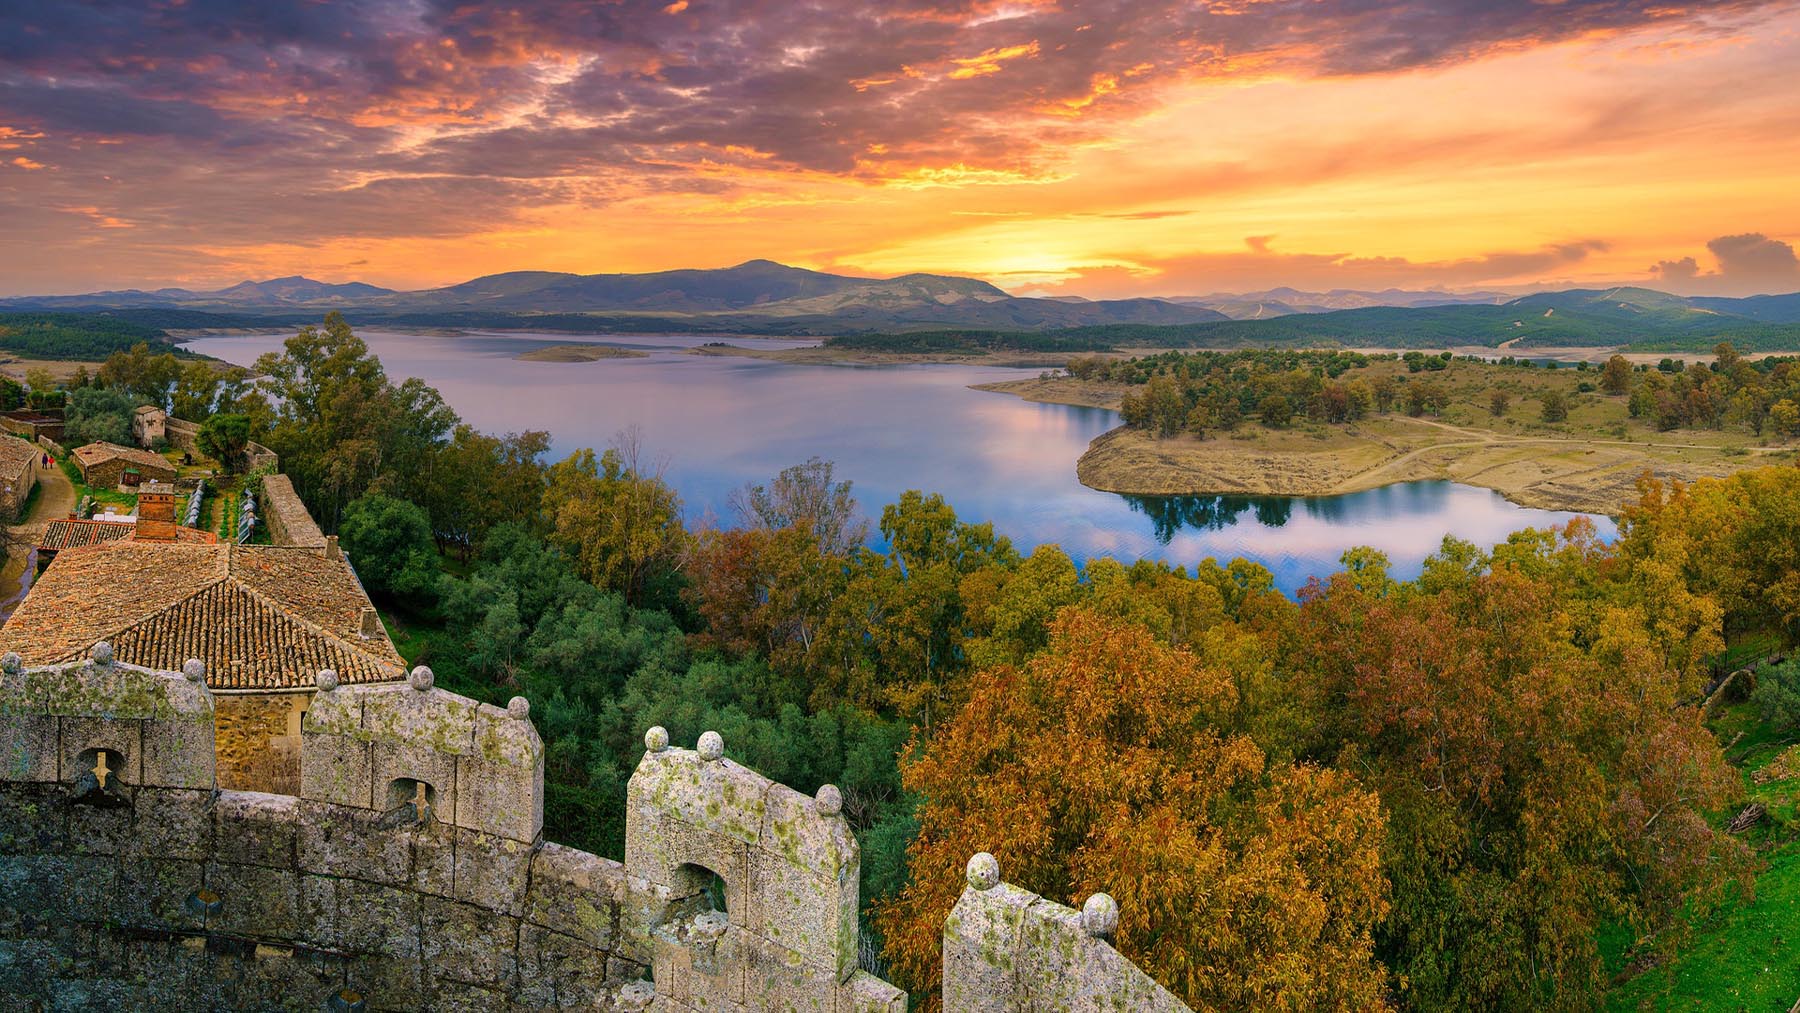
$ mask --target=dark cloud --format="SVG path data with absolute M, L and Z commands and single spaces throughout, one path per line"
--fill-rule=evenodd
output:
M 818 3 L 765 0 L 523 0 L 505 5 L 452 0 L 94 0 L 0 3 L 0 129 L 45 135 L 9 156 L 33 162 L 30 204 L 100 208 L 133 222 L 137 240 L 174 246 L 312 237 L 441 234 L 506 225 L 548 202 L 600 205 L 633 192 L 716 192 L 733 186 L 731 170 L 816 172 L 882 180 L 925 169 L 1047 176 L 1072 144 L 1092 139 L 1151 106 L 1172 83 L 1277 65 L 1288 75 L 1357 75 L 1452 62 L 1484 53 L 1678 22 L 1703 35 L 1711 18 L 1759 9 L 1774 1 L 1542 0 L 1265 0 L 1074 0 L 1056 5 L 967 0 Z M 1268 180 L 1270 166 L 1243 167 L 1244 179 Z M 1765 255 L 1729 249 L 1719 259 Z
M 1760 233 L 1745 233 L 1716 237 L 1705 244 L 1717 264 L 1715 270 L 1702 272 L 1695 256 L 1661 261 L 1651 267 L 1650 274 L 1654 281 L 1677 293 L 1737 295 L 1783 293 L 1800 289 L 1800 260 L 1791 244 Z

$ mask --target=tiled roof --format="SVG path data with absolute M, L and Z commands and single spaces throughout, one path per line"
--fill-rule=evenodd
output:
M 49 521 L 37 548 L 53 552 L 95 545 L 104 542 L 121 540 L 130 538 L 136 529 L 134 523 L 66 518 Z
M 59 553 L 0 632 L 0 649 L 18 652 L 29 666 L 77 660 L 97 641 L 107 640 L 123 662 L 166 670 L 178 669 L 190 657 L 207 663 L 207 683 L 216 690 L 276 690 L 311 687 L 320 668 L 334 668 L 343 684 L 404 679 L 404 663 L 384 633 L 367 639 L 360 636 L 362 609 L 370 603 L 345 561 L 302 548 L 119 541 Z
M 50 521 L 39 541 L 38 550 L 54 552 L 133 538 L 136 528 L 135 524 L 128 522 L 63 518 Z M 179 541 L 200 544 L 209 544 L 218 542 L 217 534 L 188 527 L 177 527 L 176 536 Z
M 171 473 L 175 470 L 168 460 L 160 455 L 149 451 L 102 442 L 96 442 L 75 449 L 72 453 L 83 466 L 91 466 L 100 462 L 116 458 L 121 458 L 141 467 L 157 468 Z
M 37 445 L 11 436 L 0 436 L 0 474 L 9 476 L 21 475 L 37 464 L 43 452 Z

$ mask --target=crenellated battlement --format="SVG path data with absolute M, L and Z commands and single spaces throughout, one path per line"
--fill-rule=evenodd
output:
M 27 670 L 13 654 L 0 659 L 0 1005 L 10 1008 L 796 1010 L 903 1013 L 905 993 L 857 968 L 860 853 L 833 785 L 808 797 L 727 759 L 718 733 L 706 732 L 693 750 L 674 747 L 657 727 L 628 786 L 627 847 L 623 863 L 542 841 L 544 747 L 522 697 L 499 709 L 436 688 L 429 668 L 415 668 L 406 684 L 342 685 L 326 670 L 302 724 L 300 792 L 296 797 L 216 788 L 212 697 L 199 661 L 174 674 L 119 663 L 103 642 L 82 662 Z M 946 927 L 946 1010 L 1184 1009 L 1109 946 L 1092 919 L 996 881 L 966 891 Z

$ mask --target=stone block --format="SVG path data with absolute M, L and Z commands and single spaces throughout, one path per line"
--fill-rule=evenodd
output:
M 708 944 L 692 944 L 681 941 L 666 927 L 653 936 L 654 951 L 652 972 L 657 994 L 696 1010 L 734 1010 L 744 1008 L 745 965 L 742 929 L 730 928 L 718 941 Z
M 214 857 L 223 862 L 264 866 L 283 869 L 297 867 L 296 847 L 301 825 L 300 800 L 294 797 L 250 792 L 224 791 L 218 794 L 214 807 L 215 829 Z
M 212 708 L 208 707 L 198 712 L 180 711 L 143 724 L 143 757 L 140 783 L 153 786 L 210 790 L 216 786 L 216 754 Z M 182 685 L 193 686 L 183 680 Z
M 189 900 L 205 887 L 204 865 L 194 861 L 141 858 L 124 860 L 119 867 L 116 907 L 118 921 L 133 928 L 160 930 L 200 931 L 205 925 L 204 915 Z
M 362 733 L 372 740 L 408 744 L 447 755 L 467 755 L 473 748 L 474 722 L 478 704 L 473 700 L 435 688 L 420 691 L 407 684 L 383 684 L 339 690 L 362 698 Z
M 454 898 L 459 901 L 515 917 L 523 913 L 526 891 L 529 881 L 533 851 L 530 845 L 514 840 L 457 828 L 456 832 Z
M 1035 894 L 1003 883 L 986 890 L 966 888 L 946 920 L 943 941 L 943 1007 L 970 1013 L 1009 1013 L 1015 988 L 1015 956 L 1024 909 L 1039 899 Z
M 471 756 L 455 757 L 455 780 L 456 790 L 454 821 L 457 826 L 528 843 L 536 842 L 542 831 L 543 809 L 542 761 L 540 755 L 535 765 L 527 767 Z
M 322 999 L 341 986 L 342 969 L 338 961 L 316 957 L 284 947 L 258 946 L 253 957 L 238 963 L 238 975 L 231 992 L 231 1008 L 315 1013 L 322 1008 Z
M 507 992 L 454 981 L 438 981 L 433 984 L 430 990 L 432 994 L 430 1009 L 437 1013 L 492 1013 L 511 1009 L 512 1005 Z
M 517 970 L 518 921 L 477 906 L 428 897 L 423 900 L 423 927 L 420 940 L 422 962 L 432 980 L 448 980 L 487 987 L 512 986 Z
M 41 669 L 28 673 L 26 677 L 41 688 L 43 705 L 47 713 L 68 716 L 92 716 L 118 720 L 138 720 L 153 718 L 166 681 L 181 679 L 178 675 L 160 674 L 131 665 L 84 663 Z
M 693 751 L 671 747 L 659 753 L 646 753 L 628 784 L 628 808 L 680 820 L 748 844 L 757 842 L 762 833 L 764 818 L 764 797 L 772 782 L 763 776 L 728 759 L 705 760 Z
M 834 1010 L 838 985 L 835 968 L 807 961 L 801 953 L 751 937 L 745 937 L 743 1005 L 751 1009 L 777 1011 L 805 1011 Z
M 372 811 L 359 810 L 302 800 L 300 804 L 301 823 L 297 846 L 299 865 L 303 871 L 352 878 L 393 886 L 409 886 L 412 878 L 412 841 L 410 828 L 378 826 L 380 815 Z
M 854 882 L 860 866 L 859 848 L 847 822 L 840 816 L 827 816 L 819 813 L 813 798 L 781 785 L 773 785 L 766 794 L 764 822 L 759 835 L 759 847 L 781 856 L 791 864 L 835 879 L 847 876 Z
M 748 926 L 754 934 L 803 955 L 808 959 L 835 968 L 838 979 L 846 978 L 855 969 L 857 960 L 857 883 L 844 883 L 790 863 L 783 856 L 754 847 L 748 851 L 751 871 Z
M 520 1004 L 551 1008 L 594 1008 L 607 991 L 608 973 L 608 955 L 585 940 L 526 923 L 520 927 Z
M 1184 1013 L 1188 1008 L 1103 940 L 1088 936 L 1081 924 L 1081 912 L 1041 898 L 1022 910 L 1016 972 L 1019 1001 L 1030 1008 L 1063 1009 L 1108 1009 L 1138 1013 Z
M 71 854 L 99 856 L 121 855 L 136 850 L 133 811 L 130 805 L 104 806 L 72 801 L 67 810 L 66 831 L 67 835 L 66 846 Z M 123 788 L 121 794 L 128 799 L 133 793 L 133 789 Z
M 526 914 L 527 920 L 580 940 L 588 946 L 613 950 L 618 945 L 619 915 L 625 892 L 624 870 L 620 863 L 552 843 L 546 843 L 534 855 Z
M 344 737 L 367 740 L 363 728 L 363 697 L 355 691 L 345 688 L 316 692 L 308 705 L 302 724 L 302 735 L 315 734 L 327 737 Z
M 111 775 L 128 785 L 142 785 L 142 750 L 141 720 L 64 716 L 59 719 L 60 759 L 58 780 L 68 783 L 76 779 L 92 762 L 80 762 L 81 755 L 91 749 L 107 749 L 123 757 L 122 768 Z
M 864 971 L 858 970 L 839 988 L 835 1007 L 836 1013 L 906 1013 L 908 1006 L 908 996 L 904 991 Z
M 420 932 L 421 898 L 411 891 L 346 879 L 336 880 L 337 902 L 334 924 L 338 946 L 346 951 L 362 954 L 382 954 L 393 957 L 417 960 L 420 954 Z
M 207 929 L 272 941 L 292 941 L 298 936 L 301 925 L 301 911 L 298 873 L 261 866 L 212 863 L 206 869 L 206 886 L 219 898 L 220 912 L 207 919 Z
M 0 785 L 0 854 L 31 854 L 60 851 L 66 847 L 65 825 L 67 801 L 67 788 L 53 779 L 47 783 L 13 783 Z
M 458 758 L 456 825 L 528 842 L 536 841 L 542 830 L 543 770 L 543 745 L 531 721 L 490 705 L 481 705 L 475 711 L 471 752 Z
M 212 791 L 168 788 L 145 788 L 137 790 L 135 802 L 135 827 L 127 851 L 141 857 L 175 858 L 199 861 L 211 857 L 214 852 L 214 800 Z
M 409 831 L 413 848 L 412 873 L 412 886 L 421 892 L 447 898 L 455 897 L 456 881 L 457 829 L 449 824 L 434 819 L 422 825 L 414 826 Z
M 46 924 L 70 924 L 82 921 L 102 922 L 114 915 L 120 885 L 118 866 L 110 860 L 58 855 L 12 856 L 0 862 L 0 935 L 38 935 Z
M 301 873 L 298 880 L 296 943 L 327 950 L 338 950 L 342 948 L 337 915 L 338 880 L 331 877 Z
M 425 984 L 423 972 L 416 954 L 406 957 L 375 955 L 360 957 L 350 963 L 346 969 L 344 985 L 362 994 L 370 1010 L 416 1010 L 430 1007 L 423 1001 Z M 323 996 L 331 994 L 331 989 L 321 994 L 321 1001 L 313 1008 L 323 1009 Z
M 17 782 L 56 782 L 61 780 L 59 773 L 58 718 L 42 714 L 0 713 L 0 781 Z
M 358 738 L 307 731 L 302 733 L 301 798 L 370 809 L 374 807 L 371 744 Z M 336 692 L 318 697 L 336 696 Z

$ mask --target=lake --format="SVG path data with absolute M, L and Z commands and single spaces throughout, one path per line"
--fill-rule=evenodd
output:
M 1044 543 L 1058 544 L 1073 557 L 1156 558 L 1183 565 L 1243 555 L 1271 569 L 1282 588 L 1292 594 L 1311 576 L 1332 573 L 1343 550 L 1363 544 L 1386 552 L 1398 577 L 1413 577 L 1447 534 L 1488 547 L 1518 529 L 1562 524 L 1576 514 L 1522 508 L 1485 489 L 1444 482 L 1414 482 L 1335 497 L 1128 497 L 1087 489 L 1075 479 L 1075 462 L 1092 438 L 1119 424 L 1113 410 L 1029 403 L 1010 395 L 970 390 L 969 385 L 1038 375 L 1039 370 L 969 365 L 810 365 L 683 353 L 713 336 L 584 336 L 508 333 L 432 336 L 371 329 L 359 332 L 395 380 L 414 375 L 436 387 L 465 420 L 488 432 L 548 429 L 559 457 L 583 447 L 603 447 L 627 426 L 639 426 L 644 446 L 667 463 L 666 476 L 682 495 L 690 523 L 732 523 L 724 505 L 730 490 L 816 456 L 835 462 L 839 477 L 851 479 L 863 511 L 873 517 L 908 488 L 941 493 L 965 521 L 990 521 L 1024 551 Z M 648 356 L 578 363 L 522 362 L 513 356 L 535 348 L 579 340 L 647 351 Z M 285 334 L 203 337 L 186 343 L 194 351 L 247 366 L 261 353 L 279 349 Z M 735 339 L 753 347 L 799 347 L 814 342 Z M 1613 523 L 1598 517 L 1600 534 L 1611 538 Z

